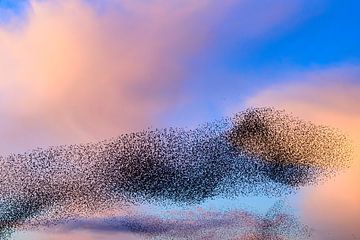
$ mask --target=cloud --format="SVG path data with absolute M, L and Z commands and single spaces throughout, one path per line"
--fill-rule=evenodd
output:
M 356 65 L 344 65 L 335 67 L 320 69 L 315 69 L 311 71 L 298 72 L 290 74 L 285 78 L 294 80 L 289 83 L 276 85 L 260 92 L 255 96 L 248 100 L 248 106 L 253 106 L 270 105 L 293 113 L 318 124 L 324 124 L 338 128 L 347 133 L 351 138 L 353 142 L 353 161 L 349 169 L 341 172 L 338 176 L 333 179 L 329 180 L 318 186 L 311 187 L 303 192 L 302 205 L 303 214 L 306 221 L 310 224 L 324 232 L 332 234 L 341 238 L 348 237 L 352 234 L 360 234 L 358 230 L 358 224 L 360 220 L 358 212 L 359 212 L 360 193 L 358 185 L 360 181 L 360 127 L 358 123 L 360 122 L 360 114 L 358 106 L 360 99 L 360 87 L 359 83 L 360 75 L 360 67 Z
M 107 218 L 80 219 L 73 221 L 61 222 L 51 222 L 46 225 L 51 232 L 64 233 L 71 235 L 75 233 L 90 231 L 95 234 L 100 233 L 132 233 L 142 239 L 219 239 L 220 237 L 224 239 L 240 239 L 244 240 L 255 239 L 263 240 L 288 239 L 307 239 L 311 234 L 311 230 L 306 226 L 301 224 L 296 217 L 288 213 L 283 204 L 278 201 L 266 214 L 261 215 L 246 211 L 234 209 L 222 212 L 201 209 L 170 212 L 163 212 L 157 215 L 137 214 L 126 216 Z
M 140 12 L 130 8 L 130 16 L 109 10 L 102 14 L 98 13 L 89 5 L 82 1 L 33 1 L 27 25 L 19 32 L 0 31 L 2 78 L 0 85 L 2 99 L 1 108 L 3 115 L 2 131 L 9 137 L 8 144 L 27 142 L 39 133 L 36 139 L 53 135 L 68 139 L 74 138 L 78 141 L 90 140 L 95 138 L 112 136 L 124 131 L 141 127 L 155 114 L 176 101 L 180 74 L 179 61 L 183 51 L 188 52 L 198 43 L 199 39 L 191 39 L 192 29 L 186 30 L 182 28 L 167 35 L 171 28 L 176 28 L 181 18 L 190 17 L 192 13 L 190 1 L 172 17 L 162 8 L 164 19 L 157 19 L 157 13 L 150 9 Z M 7 142 L 2 142 L 2 148 Z
M 119 233 L 107 233 L 103 232 L 85 231 L 63 232 L 53 231 L 55 232 L 43 231 L 39 231 L 33 232 L 35 231 L 25 231 L 19 232 L 14 235 L 13 239 L 22 240 L 74 240 L 72 239 L 81 240 L 93 240 L 97 239 L 108 240 L 138 240 L 142 239 L 142 238 L 133 234 Z
M 258 5 L 250 1 L 235 1 L 217 2 L 204 0 L 166 1 L 162 0 L 144 1 L 112 0 L 39 1 L 32 0 L 26 17 L 17 22 L 15 16 L 9 25 L 0 27 L 0 66 L 1 70 L 0 93 L 1 135 L 0 152 L 15 152 L 27 150 L 39 146 L 84 142 L 110 137 L 128 131 L 138 130 L 152 124 L 160 113 L 189 96 L 181 90 L 192 70 L 188 65 L 188 61 L 199 55 L 209 53 L 220 39 L 251 39 L 261 36 L 297 13 L 301 6 L 298 2 L 279 1 L 275 3 Z

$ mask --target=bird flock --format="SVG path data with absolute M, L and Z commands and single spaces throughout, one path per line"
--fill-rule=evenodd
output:
M 159 129 L 149 129 L 139 132 L 124 134 L 115 138 L 93 143 L 53 147 L 0 157 L 0 238 L 7 239 L 15 229 L 39 225 L 45 221 L 65 221 L 80 217 L 88 217 L 97 212 L 106 211 L 112 208 L 144 203 L 189 205 L 198 204 L 217 197 L 233 198 L 246 195 L 277 196 L 288 194 L 304 186 L 315 184 L 333 175 L 347 165 L 351 156 L 350 144 L 346 136 L 336 129 L 301 120 L 285 112 L 271 108 L 250 108 L 233 116 L 201 125 L 194 129 L 175 128 Z

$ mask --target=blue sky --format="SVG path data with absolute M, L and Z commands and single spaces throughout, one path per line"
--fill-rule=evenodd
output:
M 272 29 L 263 36 L 256 37 L 249 42 L 230 34 L 223 38 L 219 35 L 220 45 L 203 54 L 195 64 L 194 76 L 190 76 L 192 82 L 196 82 L 196 84 L 188 86 L 189 91 L 195 91 L 199 101 L 194 108 L 203 108 L 207 117 L 213 115 L 217 117 L 223 115 L 223 105 L 231 104 L 235 101 L 240 102 L 257 92 L 279 82 L 288 80 L 281 77 L 292 72 L 323 69 L 349 64 L 359 64 L 360 54 L 360 31 L 358 25 L 360 17 L 356 10 L 360 7 L 359 1 L 316 1 L 318 2 L 302 2 L 302 7 L 291 17 Z M 226 26 L 229 22 L 224 22 L 222 26 Z M 179 115 L 184 114 L 179 109 Z

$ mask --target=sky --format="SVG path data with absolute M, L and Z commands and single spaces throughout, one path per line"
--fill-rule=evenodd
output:
M 134 0 L 0 0 L 0 154 L 5 156 L 11 153 L 21 153 L 35 148 L 101 141 L 126 133 L 149 128 L 181 127 L 194 128 L 200 124 L 230 116 L 249 107 L 272 107 L 285 110 L 308 121 L 337 128 L 347 133 L 353 141 L 355 157 L 348 168 L 329 180 L 310 187 L 304 187 L 296 193 L 281 199 L 291 206 L 305 224 L 341 236 L 360 235 L 356 227 L 360 221 L 359 214 L 360 190 L 358 184 L 360 176 L 360 107 L 360 28 L 359 1 L 321 0 L 317 1 L 287 0 L 270 1 L 234 0 L 219 1 L 201 0 Z M 99 239 L 139 239 L 139 233 L 75 228 L 70 231 L 20 231 L 14 235 L 14 239 Z M 279 199 L 274 197 L 239 198 L 229 200 L 220 198 L 189 207 L 219 210 L 247 206 L 257 212 L 267 212 Z M 140 206 L 152 214 L 157 215 L 166 208 L 162 206 Z M 172 205 L 167 211 L 183 209 Z

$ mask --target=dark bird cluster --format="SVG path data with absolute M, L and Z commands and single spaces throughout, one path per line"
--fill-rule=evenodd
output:
M 5 235 L 18 227 L 46 219 L 69 219 L 75 216 L 89 216 L 93 213 L 109 209 L 116 205 L 150 203 L 165 204 L 169 203 L 184 204 L 195 204 L 216 196 L 233 197 L 250 194 L 261 195 L 284 195 L 302 186 L 312 184 L 331 175 L 346 165 L 350 155 L 348 141 L 345 136 L 334 129 L 305 122 L 283 112 L 269 108 L 256 108 L 246 110 L 232 117 L 203 125 L 191 130 L 176 128 L 147 130 L 123 135 L 116 138 L 96 143 L 51 147 L 47 149 L 38 149 L 22 154 L 15 154 L 0 158 L 0 232 Z

